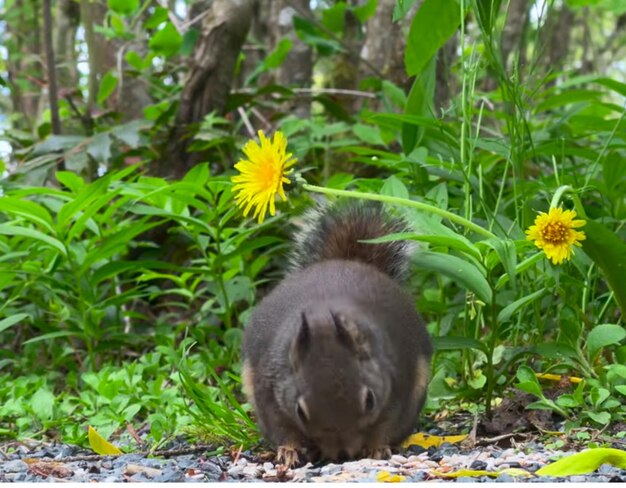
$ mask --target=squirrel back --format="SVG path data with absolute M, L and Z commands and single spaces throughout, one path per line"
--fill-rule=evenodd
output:
M 389 456 L 390 448 L 398 445 L 410 434 L 425 399 L 431 353 L 430 341 L 423 322 L 415 309 L 414 301 L 399 283 L 408 265 L 408 245 L 398 241 L 375 244 L 360 242 L 407 229 L 403 221 L 388 216 L 379 205 L 362 203 L 319 208 L 305 216 L 305 227 L 296 238 L 296 248 L 291 257 L 292 270 L 256 307 L 244 332 L 242 380 L 265 438 L 278 447 L 278 459 L 291 466 L 297 462 L 298 452 L 317 453 L 328 459 L 351 458 L 360 455 L 379 458 Z
M 402 282 L 407 274 L 410 246 L 406 241 L 396 241 L 374 244 L 359 241 L 368 240 L 407 230 L 407 224 L 402 219 L 391 217 L 378 202 L 349 202 L 331 205 L 321 204 L 304 215 L 302 228 L 295 236 L 295 247 L 290 257 L 292 271 L 300 270 L 318 262 L 334 259 L 363 262 L 374 266 L 393 279 Z

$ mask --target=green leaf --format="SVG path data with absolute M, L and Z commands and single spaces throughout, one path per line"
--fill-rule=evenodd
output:
M 530 303 L 541 297 L 545 294 L 546 289 L 542 288 L 511 303 L 502 309 L 498 315 L 497 319 L 498 323 L 502 323 L 507 321 L 519 310 Z
M 445 336 L 432 337 L 434 349 L 438 351 L 447 350 L 456 350 L 473 349 L 482 351 L 487 353 L 488 349 L 485 343 L 472 338 L 467 337 Z
M 62 242 L 39 231 L 30 228 L 7 224 L 0 224 L 0 234 L 15 236 L 17 235 L 27 237 L 44 243 L 54 248 L 60 252 L 65 256 L 66 254 L 66 250 Z
M 479 299 L 486 303 L 491 303 L 492 297 L 492 291 L 486 279 L 481 273 L 477 267 L 470 263 L 455 256 L 426 251 L 422 251 L 414 254 L 413 261 L 415 265 L 421 268 L 441 273 L 457 281 L 462 285 L 476 294 Z
M 169 19 L 169 12 L 167 8 L 161 7 L 156 7 L 153 13 L 149 19 L 143 24 L 146 29 L 154 29 Z
M 488 239 L 479 243 L 488 246 L 495 251 L 506 272 L 509 277 L 509 281 L 514 289 L 516 285 L 517 250 L 516 252 L 515 243 L 509 239 Z
M 23 345 L 30 344 L 57 338 L 62 337 L 69 337 L 78 336 L 79 334 L 75 332 L 69 331 L 59 331 L 55 332 L 51 332 L 27 340 L 23 342 Z
M 434 97 L 436 80 L 436 58 L 432 57 L 425 70 L 418 75 L 415 79 L 409 94 L 404 110 L 404 115 L 428 118 L 432 118 L 432 105 Z M 419 144 L 423 137 L 425 130 L 424 125 L 418 125 L 410 123 L 404 123 L 402 126 L 402 144 L 404 153 L 408 155 Z
M 1 332 L 18 323 L 26 318 L 30 318 L 29 314 L 23 313 L 19 313 L 6 318 L 0 321 L 0 332 Z
M 53 415 L 53 409 L 55 398 L 53 394 L 48 390 L 44 388 L 41 388 L 35 392 L 31 399 L 31 407 L 34 413 L 39 419 L 43 421 L 51 419 Z
M 181 47 L 182 41 L 182 36 L 171 22 L 167 22 L 163 28 L 153 35 L 149 42 L 149 47 L 158 54 L 168 57 L 177 53 Z
M 196 28 L 192 27 L 187 30 L 184 34 L 180 50 L 180 54 L 183 56 L 189 56 L 192 54 L 198 39 L 200 36 L 200 30 Z
M 585 414 L 595 422 L 603 426 L 605 426 L 610 422 L 611 418 L 611 414 L 608 412 L 602 411 L 604 412 L 587 411 Z
M 339 1 L 334 5 L 322 11 L 322 25 L 327 29 L 337 34 L 343 33 L 345 26 L 345 21 L 347 6 L 344 1 Z
M 582 242 L 583 251 L 600 267 L 614 295 L 623 316 L 626 315 L 626 244 L 612 231 L 600 223 L 588 219 L 584 229 L 587 238 Z
M 619 344 L 626 336 L 626 330 L 624 327 L 614 324 L 602 324 L 595 327 L 589 332 L 587 340 L 587 347 L 590 358 L 593 358 L 600 349 L 607 346 Z
M 94 158 L 97 162 L 101 163 L 106 164 L 111 156 L 111 136 L 107 133 L 99 133 L 94 136 L 88 145 L 86 149 L 87 153 Z
M 46 208 L 32 201 L 12 197 L 4 196 L 0 198 L 0 210 L 22 217 L 34 223 L 41 225 L 51 232 L 53 231 L 53 220 Z
M 109 97 L 114 91 L 117 86 L 118 82 L 117 78 L 114 74 L 112 70 L 109 70 L 103 77 L 101 81 L 97 96 L 97 104 L 102 105 Z
M 437 52 L 456 31 L 460 24 L 462 12 L 458 0 L 424 0 L 421 6 L 412 21 L 405 51 L 405 67 L 408 75 L 413 76 L 421 73 Z
M 353 7 L 353 11 L 354 15 L 358 18 L 361 23 L 365 23 L 368 19 L 374 15 L 378 6 L 378 0 L 366 0 L 366 2 L 359 6 Z
M 55 175 L 58 182 L 60 183 L 70 190 L 71 192 L 76 193 L 83 187 L 85 183 L 83 178 L 76 174 L 70 171 L 58 171 Z
M 626 452 L 621 450 L 610 448 L 597 448 L 583 451 L 561 459 L 536 471 L 535 475 L 542 476 L 556 476 L 560 477 L 592 473 L 603 464 L 608 464 L 622 469 L 626 469 Z
M 404 18 L 416 2 L 418 0 L 396 0 L 393 15 L 393 22 L 397 21 Z
M 139 0 L 108 0 L 108 5 L 111 10 L 116 13 L 120 15 L 130 15 L 134 13 L 139 7 Z
M 474 4 L 474 8 L 478 22 L 484 34 L 488 36 L 492 34 L 494 26 L 501 4 L 502 0 L 475 0 Z
M 88 438 L 91 449 L 95 452 L 100 455 L 118 455 L 123 454 L 121 450 L 106 440 L 101 436 L 97 432 L 93 427 L 89 426 L 88 429 Z

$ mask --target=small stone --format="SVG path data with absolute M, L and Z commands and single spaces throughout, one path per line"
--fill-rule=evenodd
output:
M 168 471 L 152 479 L 153 482 L 185 482 L 185 476 L 183 472 L 179 471 Z
M 581 483 L 588 481 L 587 477 L 585 476 L 571 476 L 569 479 L 570 482 Z
M 496 482 L 504 482 L 511 483 L 516 481 L 512 475 L 505 473 L 501 473 L 501 475 L 500 473 L 496 479 Z
M 416 445 L 412 445 L 408 447 L 406 451 L 410 454 L 415 455 L 421 454 L 428 451 L 424 448 L 424 447 Z
M 223 471 L 221 467 L 213 462 L 209 461 L 206 461 L 198 465 L 198 468 L 204 472 L 209 473 L 213 475 L 221 475 Z
M 473 462 L 472 462 L 469 468 L 475 470 L 486 470 L 487 468 L 487 463 L 483 461 L 477 460 Z
M 227 472 L 229 476 L 238 477 L 243 475 L 244 466 L 240 465 L 234 465 L 227 470 Z
M 243 470 L 243 475 L 248 478 L 256 478 L 260 477 L 263 473 L 264 471 L 262 467 L 256 464 L 252 463 L 247 465 L 246 465 Z
M 268 471 L 272 469 L 274 469 L 274 464 L 270 462 L 265 462 L 264 464 L 263 462 L 263 467 L 264 471 Z
M 395 454 L 391 456 L 390 461 L 395 464 L 402 465 L 406 463 L 407 463 L 408 459 L 404 456 L 397 454 Z
M 331 463 L 321 468 L 321 474 L 324 475 L 331 475 L 329 476 L 335 475 L 341 472 L 342 471 L 342 467 L 343 466 Z
M 14 473 L 26 471 L 28 467 L 26 463 L 21 460 L 16 460 L 12 461 L 9 461 L 2 464 L 3 470 L 8 473 Z

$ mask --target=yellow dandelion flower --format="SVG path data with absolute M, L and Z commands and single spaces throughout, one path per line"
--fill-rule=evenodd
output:
M 586 222 L 583 220 L 573 220 L 576 216 L 576 212 L 559 208 L 550 208 L 549 213 L 541 212 L 536 218 L 534 224 L 526 232 L 528 240 L 534 241 L 536 246 L 544 251 L 547 257 L 551 260 L 553 264 L 559 264 L 566 260 L 569 260 L 573 254 L 573 246 L 581 246 L 580 241 L 584 240 L 586 237 L 584 232 L 575 230 L 576 228 L 584 226 Z
M 241 174 L 232 177 L 231 181 L 235 184 L 232 191 L 236 193 L 235 201 L 238 206 L 244 209 L 244 216 L 247 216 L 250 210 L 255 207 L 253 217 L 258 218 L 258 222 L 262 224 L 268 209 L 271 216 L 275 215 L 275 197 L 277 193 L 285 202 L 286 198 L 283 184 L 289 184 L 290 180 L 285 176 L 292 171 L 285 171 L 291 166 L 295 164 L 297 160 L 293 158 L 291 153 L 286 153 L 287 140 L 284 134 L 279 131 L 275 132 L 272 142 L 266 137 L 262 131 L 258 131 L 260 145 L 254 140 L 249 140 L 242 149 L 247 159 L 242 159 L 234 166 Z

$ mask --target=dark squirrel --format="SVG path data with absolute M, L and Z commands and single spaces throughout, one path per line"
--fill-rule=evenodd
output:
M 387 457 L 412 432 L 425 399 L 432 351 L 429 336 L 412 300 L 401 285 L 409 260 L 407 244 L 398 241 L 375 244 L 358 242 L 405 230 L 405 222 L 390 217 L 380 206 L 362 203 L 328 207 L 308 215 L 306 227 L 296 239 L 296 249 L 292 257 L 293 268 L 281 282 L 255 309 L 245 330 L 243 345 L 243 387 L 255 410 L 260 427 L 266 439 L 278 447 L 277 460 L 289 466 L 298 463 L 298 454 L 305 452 L 311 458 L 321 457 L 330 460 L 343 460 L 360 456 L 379 458 Z

